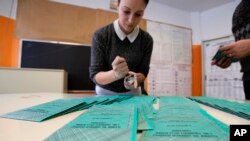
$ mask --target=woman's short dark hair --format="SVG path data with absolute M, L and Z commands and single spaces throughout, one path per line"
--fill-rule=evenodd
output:
M 147 5 L 149 1 L 150 0 L 144 0 L 146 7 Z M 118 0 L 118 4 L 119 4 L 121 0 Z

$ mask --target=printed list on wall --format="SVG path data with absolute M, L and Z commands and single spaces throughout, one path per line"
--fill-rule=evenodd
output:
M 176 26 L 152 21 L 147 21 L 147 30 L 152 36 L 154 40 L 154 44 L 150 67 L 150 71 L 148 77 L 148 93 L 151 95 L 163 96 L 174 95 L 187 96 L 191 96 L 192 90 L 192 48 L 191 37 L 192 33 L 191 29 Z

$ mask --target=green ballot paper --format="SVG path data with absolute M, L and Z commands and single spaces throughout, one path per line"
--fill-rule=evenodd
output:
M 57 100 L 56 100 L 38 105 L 23 109 L 2 115 L 0 117 L 7 118 L 22 120 L 40 122 L 46 120 L 62 115 L 69 113 L 73 111 L 77 110 L 77 108 L 83 106 L 87 104 L 86 102 L 81 99 L 59 99 Z
M 160 107 L 156 115 L 155 114 L 155 119 L 152 119 L 152 123 L 154 128 L 153 130 L 149 130 L 143 131 L 140 141 L 229 141 L 229 130 L 228 126 L 222 123 L 208 114 L 204 110 L 200 108 L 198 104 L 192 101 L 182 97 L 174 96 L 169 96 L 167 97 L 160 97 Z
M 45 103 L 22 109 L 2 115 L 0 115 L 0 117 L 4 118 L 8 118 L 22 120 L 38 122 L 40 122 L 53 118 L 67 114 L 75 111 L 84 110 L 89 108 L 95 105 L 106 105 L 111 104 L 116 102 L 120 102 L 128 99 L 132 97 L 133 96 L 103 96 L 99 97 L 95 97 L 79 98 L 59 99 L 55 100 Z
M 205 96 L 201 97 L 189 97 L 189 99 L 203 104 L 220 110 L 226 112 L 230 113 L 243 118 L 250 120 L 250 103 L 244 102 L 231 101 L 223 99 L 214 98 L 210 97 L 206 97 Z
M 233 63 L 236 62 L 240 61 L 239 60 L 235 58 L 231 58 L 224 54 L 223 53 L 222 51 L 218 50 L 212 59 L 212 60 L 216 60 L 216 62 L 220 60 L 225 57 L 226 58 L 230 58 Z
M 110 105 L 98 105 L 91 108 L 86 112 L 80 115 L 80 116 L 73 120 L 44 140 L 47 141 L 56 141 L 60 140 L 69 141 L 80 141 L 78 140 L 87 141 L 136 141 L 137 121 L 137 107 L 133 104 L 114 104 Z

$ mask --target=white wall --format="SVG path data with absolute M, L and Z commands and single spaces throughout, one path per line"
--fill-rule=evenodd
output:
M 161 22 L 175 25 L 185 27 L 191 28 L 191 22 L 190 13 L 180 10 L 170 7 L 166 5 L 161 4 L 161 3 L 150 1 L 150 2 L 145 12 L 144 18 L 155 21 L 157 21 Z
M 232 18 L 234 10 L 240 1 L 241 0 L 235 0 L 235 1 L 218 7 L 202 12 L 195 12 L 191 13 L 191 22 L 193 34 L 192 40 L 193 38 L 193 44 L 201 44 L 203 40 L 204 41 L 218 38 L 230 35 L 232 34 L 231 30 L 232 22 Z
M 240 0 L 237 0 L 235 1 L 216 8 L 211 9 L 201 13 L 200 16 L 200 20 L 201 26 L 200 24 L 201 30 L 200 28 L 201 34 L 201 41 L 213 39 L 222 37 L 227 36 L 232 34 L 231 28 L 232 24 L 232 19 L 233 13 Z
M 14 19 L 16 18 L 16 14 L 17 0 L 0 0 L 0 16 L 10 17 L 10 18 Z
M 201 29 L 200 25 L 201 25 L 200 17 L 200 13 L 198 12 L 195 12 L 191 13 L 191 22 L 192 28 L 191 26 L 192 30 L 192 44 L 196 45 L 200 45 L 201 41 Z

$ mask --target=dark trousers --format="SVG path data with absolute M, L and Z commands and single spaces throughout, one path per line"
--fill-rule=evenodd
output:
M 250 81 L 243 81 L 243 84 L 245 95 L 246 100 L 250 100 Z

